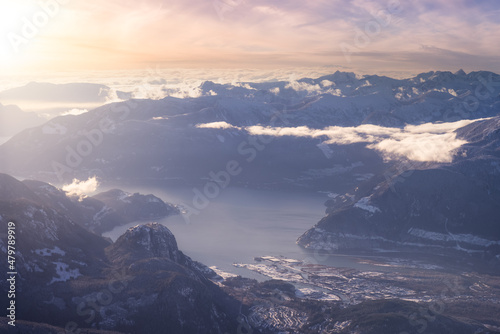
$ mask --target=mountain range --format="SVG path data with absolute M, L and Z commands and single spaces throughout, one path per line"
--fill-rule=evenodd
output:
M 14 105 L 4 105 L 0 104 L 0 137 L 10 137 L 23 130 L 27 128 L 38 126 L 46 122 L 47 120 L 33 112 L 25 112 L 18 107 Z
M 329 192 L 325 217 L 300 237 L 297 244 L 313 251 L 338 252 L 407 252 L 451 256 L 464 263 L 482 259 L 494 276 L 500 272 L 500 114 L 499 75 L 489 72 L 427 72 L 405 80 L 340 72 L 314 79 L 281 82 L 222 84 L 207 81 L 200 86 L 201 95 L 196 98 L 149 100 L 132 99 L 104 105 L 81 115 L 60 116 L 20 132 L 0 147 L 0 202 L 0 220 L 18 222 L 19 251 L 18 267 L 21 296 L 19 314 L 28 328 L 44 322 L 60 328 L 74 322 L 78 328 L 124 332 L 155 331 L 164 327 L 180 333 L 232 333 L 247 315 L 249 304 L 236 299 L 242 292 L 217 283 L 217 274 L 181 253 L 171 232 L 162 225 L 151 223 L 131 228 L 114 243 L 98 235 L 126 223 L 139 220 L 149 222 L 181 211 L 153 195 L 129 194 L 116 188 L 90 197 L 70 196 L 58 187 L 75 179 L 84 180 L 95 176 L 105 185 L 179 185 L 203 189 L 228 186 Z M 343 321 L 349 312 L 360 316 L 338 331 L 343 333 L 362 325 L 374 329 L 373 333 L 383 333 L 385 318 L 397 331 L 417 332 L 407 326 L 398 310 L 417 310 L 417 303 L 378 301 L 331 311 L 332 319 L 320 318 L 311 303 L 307 316 L 310 333 L 317 330 L 312 319 Z M 452 333 L 481 331 L 479 325 L 441 317 L 433 330 Z M 303 310 L 288 286 L 268 284 L 288 295 L 294 312 Z M 243 280 L 246 291 L 268 291 L 263 286 Z M 362 320 L 373 308 L 383 310 L 383 316 Z M 127 289 L 115 293 L 115 283 L 127 284 Z M 257 329 L 263 333 L 277 331 L 267 325 Z
M 306 248 L 330 250 L 342 250 L 384 248 L 389 249 L 411 249 L 419 251 L 446 252 L 452 249 L 461 251 L 487 259 L 498 271 L 500 256 L 500 228 L 498 218 L 500 214 L 500 135 L 500 117 L 494 117 L 489 119 L 476 122 L 456 130 L 457 136 L 468 142 L 461 147 L 463 153 L 455 157 L 452 163 L 440 164 L 424 169 L 408 168 L 402 173 L 386 173 L 383 180 L 373 180 L 359 187 L 349 196 L 342 196 L 328 202 L 328 215 L 298 239 L 298 243 Z
M 433 72 L 421 74 L 413 78 L 400 80 L 376 76 L 358 77 L 352 73 L 339 72 L 316 79 L 303 79 L 293 82 L 245 83 L 236 86 L 206 82 L 201 85 L 202 97 L 181 99 L 169 97 L 160 100 L 130 100 L 103 106 L 82 115 L 58 117 L 38 127 L 24 131 L 0 147 L 0 153 L 7 158 L 0 164 L 0 171 L 29 176 L 37 179 L 59 182 L 96 175 L 105 179 L 168 180 L 184 183 L 200 183 L 209 172 L 223 169 L 227 161 L 238 159 L 247 165 L 245 173 L 237 179 L 240 184 L 268 184 L 284 186 L 291 183 L 309 187 L 325 184 L 325 178 L 342 186 L 345 182 L 332 167 L 352 167 L 352 174 L 378 174 L 385 168 L 381 157 L 363 144 L 342 145 L 328 144 L 322 136 L 312 138 L 278 137 L 266 144 L 252 142 L 256 138 L 247 131 L 250 126 L 322 129 L 329 127 L 354 127 L 370 124 L 382 127 L 401 128 L 409 124 L 416 125 L 431 122 L 446 122 L 495 116 L 499 111 L 498 96 L 488 91 L 500 81 L 498 75 L 488 72 L 472 72 L 468 74 L 461 71 L 454 74 L 447 72 Z M 201 124 L 226 122 L 231 128 L 199 128 Z M 354 185 L 347 182 L 345 190 Z
M 497 226 L 499 186 L 498 117 L 500 102 L 498 91 L 500 76 L 490 72 L 425 72 L 407 80 L 376 76 L 357 76 L 352 73 L 339 72 L 315 79 L 303 79 L 291 82 L 245 83 L 231 85 L 206 82 L 201 85 L 202 97 L 181 99 L 169 97 L 160 100 L 132 100 L 106 105 L 81 115 L 57 117 L 40 126 L 21 132 L 0 147 L 0 153 L 4 158 L 0 165 L 3 172 L 59 183 L 96 176 L 103 181 L 174 184 L 203 186 L 212 181 L 223 186 L 249 186 L 263 188 L 304 188 L 342 194 L 328 202 L 328 216 L 298 240 L 306 248 L 329 248 L 333 249 L 413 246 L 423 250 L 422 245 L 451 248 L 494 256 L 498 255 L 500 233 Z M 238 173 L 230 176 L 226 170 L 230 164 Z M 325 239 L 333 240 L 326 246 Z

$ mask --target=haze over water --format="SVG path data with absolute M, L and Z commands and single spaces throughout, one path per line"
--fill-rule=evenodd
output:
M 198 214 L 191 214 L 189 224 L 182 215 L 171 216 L 157 221 L 168 227 L 175 235 L 180 250 L 193 258 L 209 266 L 216 266 L 223 270 L 248 276 L 252 276 L 247 270 L 233 267 L 233 263 L 251 263 L 256 256 L 283 256 L 300 260 L 323 261 L 341 267 L 367 268 L 369 266 L 356 263 L 353 257 L 329 255 L 316 256 L 303 250 L 295 242 L 298 237 L 323 217 L 325 208 L 323 204 L 328 198 L 325 194 L 310 192 L 290 192 L 270 190 L 257 190 L 232 187 L 224 189 L 218 197 L 212 200 L 209 205 Z M 177 187 L 168 189 L 162 188 L 144 188 L 126 189 L 130 191 L 138 191 L 145 194 L 152 193 L 166 201 L 175 204 L 186 204 L 192 206 L 193 193 L 190 188 Z M 129 228 L 145 222 L 135 222 L 130 224 L 118 227 L 103 235 L 115 240 Z

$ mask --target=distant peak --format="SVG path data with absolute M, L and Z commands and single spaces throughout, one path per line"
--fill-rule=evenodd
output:
M 221 86 L 221 85 L 209 80 L 202 82 L 200 86 L 201 89 L 213 89 L 215 87 Z
M 136 252 L 138 251 L 150 257 L 166 257 L 176 262 L 178 261 L 180 256 L 175 237 L 167 227 L 155 222 L 141 225 L 137 225 L 128 229 L 114 244 L 120 248 Z
M 24 183 L 9 175 L 8 174 L 0 173 L 0 200 L 7 201 L 13 201 L 19 199 L 27 199 L 36 202 L 40 201 L 34 192 L 29 189 Z
M 334 78 L 341 79 L 356 79 L 356 74 L 353 72 L 342 72 L 337 70 L 333 75 Z

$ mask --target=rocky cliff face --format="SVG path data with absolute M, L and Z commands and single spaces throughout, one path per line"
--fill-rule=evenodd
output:
M 114 244 L 110 253 L 117 254 L 114 256 L 119 257 L 118 253 L 134 251 L 135 254 L 142 257 L 163 257 L 175 262 L 184 261 L 184 257 L 178 249 L 175 238 L 168 228 L 157 223 L 151 223 L 153 224 L 142 225 L 138 225 L 127 230 L 125 234 L 120 237 Z
M 112 245 L 106 249 L 107 257 L 115 268 L 127 268 L 126 288 L 110 305 L 103 306 L 105 314 L 114 314 L 112 310 L 121 309 L 127 309 L 130 305 L 130 299 L 134 298 L 137 304 L 125 318 L 134 320 L 129 326 L 136 331 L 157 332 L 164 328 L 172 332 L 193 333 L 201 332 L 218 333 L 229 329 L 236 320 L 237 316 L 232 308 L 238 304 L 225 294 L 206 277 L 210 274 L 215 275 L 210 269 L 190 259 L 179 250 L 174 235 L 165 227 L 156 223 L 144 224 L 129 229 Z M 119 324 L 123 318 L 123 314 L 116 314 L 112 324 Z M 106 326 L 114 316 L 101 319 L 100 326 Z M 107 328 L 116 328 L 112 326 Z
M 0 221 L 3 227 L 10 221 L 16 224 L 17 313 L 17 319 L 49 324 L 62 327 L 106 329 L 137 333 L 147 332 L 156 333 L 162 329 L 177 333 L 221 333 L 236 328 L 237 310 L 234 300 L 224 293 L 206 277 L 215 273 L 186 256 L 178 248 L 175 238 L 167 228 L 155 223 L 140 225 L 130 229 L 113 244 L 80 226 L 49 200 L 63 195 L 58 190 L 47 188 L 52 197 L 40 197 L 25 184 L 7 175 L 0 175 Z M 6 243 L 3 237 L 0 242 L 0 253 L 6 257 Z M 7 291 L 7 284 L 4 280 L 0 285 L 3 291 Z M 8 272 L 5 261 L 0 266 L 0 270 Z M 56 202 L 64 205 L 72 202 Z M 1 298 L 6 299 L 6 292 Z
M 151 194 L 145 195 L 137 193 L 131 194 L 118 189 L 113 189 L 108 191 L 95 195 L 88 201 L 96 200 L 105 204 L 99 208 L 98 213 L 94 214 L 95 219 L 90 228 L 95 231 L 101 233 L 110 230 L 116 226 L 116 221 L 119 220 L 123 224 L 135 221 L 149 221 L 166 217 L 170 215 L 179 214 L 179 209 L 175 206 L 165 202 L 159 198 Z

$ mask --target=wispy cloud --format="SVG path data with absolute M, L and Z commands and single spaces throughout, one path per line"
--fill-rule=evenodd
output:
M 87 109 L 79 109 L 73 108 L 75 109 L 72 109 L 62 113 L 61 116 L 72 115 L 76 116 L 79 115 L 89 112 L 88 111 Z
M 219 121 L 221 122 L 216 122 L 201 124 L 196 125 L 197 128 L 203 128 L 222 129 L 241 129 L 240 127 L 234 126 L 224 121 Z
M 456 137 L 455 130 L 478 120 L 462 120 L 457 122 L 435 124 L 431 123 L 419 125 L 409 125 L 402 129 L 385 127 L 367 124 L 354 127 L 345 127 L 333 126 L 322 129 L 312 129 L 306 126 L 294 127 L 273 127 L 253 126 L 240 128 L 225 122 L 219 122 L 203 124 L 196 126 L 200 128 L 229 129 L 242 129 L 255 136 L 271 136 L 280 137 L 289 136 L 309 138 L 321 138 L 324 144 L 333 144 L 342 145 L 358 143 L 366 143 L 366 147 L 380 152 L 385 159 L 389 160 L 405 158 L 410 160 L 424 162 L 451 162 L 458 148 L 467 142 Z
M 400 1 L 397 12 L 389 13 L 397 1 L 354 0 L 349 2 L 337 0 L 323 1 L 266 1 L 180 0 L 104 1 L 90 0 L 83 2 L 73 1 L 61 6 L 61 11 L 41 32 L 19 58 L 19 68 L 64 68 L 141 68 L 153 63 L 162 66 L 258 67 L 309 66 L 338 64 L 350 66 L 365 71 L 369 69 L 385 70 L 390 69 L 420 71 L 434 68 L 454 70 L 462 66 L 466 71 L 481 69 L 500 71 L 500 67 L 492 58 L 500 53 L 500 44 L 496 41 L 500 25 L 500 4 L 494 1 L 438 0 Z M 358 33 L 368 34 L 369 42 L 352 54 L 352 63 L 348 64 L 339 46 L 343 43 L 355 44 Z M 233 4 L 221 20 L 214 5 L 221 2 Z M 22 24 L 23 11 L 17 17 L 11 15 L 10 19 Z M 38 2 L 34 0 L 23 0 L 37 10 Z M 390 23 L 382 23 L 387 17 Z

